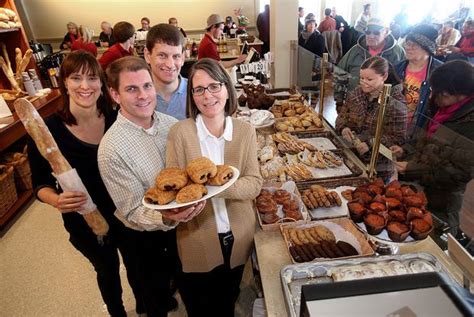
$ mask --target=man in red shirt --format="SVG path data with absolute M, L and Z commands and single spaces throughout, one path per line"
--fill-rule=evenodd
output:
M 113 33 L 116 43 L 107 49 L 103 54 L 99 60 L 99 62 L 104 71 L 106 70 L 108 65 L 114 61 L 122 57 L 129 56 L 133 55 L 133 48 L 135 33 L 135 28 L 131 23 L 122 21 L 115 24 L 113 28 Z
M 325 18 L 320 24 L 318 28 L 321 34 L 322 33 L 325 31 L 331 31 L 336 30 L 336 21 L 335 19 L 331 17 L 331 10 L 330 8 L 326 8 L 325 11 Z
M 204 37 L 201 41 L 199 45 L 198 54 L 198 59 L 205 58 L 211 58 L 220 61 L 221 65 L 225 68 L 230 68 L 238 64 L 242 63 L 245 59 L 247 55 L 239 55 L 236 59 L 224 61 L 221 61 L 217 48 L 217 44 L 215 40 L 219 39 L 223 32 L 224 26 L 224 22 L 220 16 L 216 14 L 213 14 L 208 17 L 207 22 L 206 32 Z
M 453 54 L 453 56 L 453 57 L 447 59 L 450 60 L 454 59 L 454 55 L 459 55 L 461 54 L 468 59 L 471 63 L 474 62 L 474 20 L 468 20 L 463 24 L 462 31 L 462 35 L 460 39 L 455 46 L 448 47 L 448 49 L 457 54 Z

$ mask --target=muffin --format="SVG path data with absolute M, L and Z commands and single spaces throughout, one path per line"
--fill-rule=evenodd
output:
M 274 191 L 273 197 L 277 204 L 282 204 L 286 202 L 291 199 L 291 194 L 285 190 L 281 189 Z
M 394 198 L 398 200 L 402 200 L 403 194 L 402 196 L 402 192 L 399 188 L 391 187 L 387 187 L 385 193 L 385 197 L 390 198 Z
M 433 229 L 433 226 L 431 225 L 423 219 L 419 218 L 416 218 L 411 220 L 412 228 L 411 234 L 410 235 L 416 240 L 421 240 L 426 238 Z
M 393 209 L 395 210 L 391 210 L 388 212 L 389 216 L 389 221 L 393 221 L 397 222 L 404 223 L 407 221 L 407 216 L 405 212 L 401 210 L 397 209 Z
M 352 195 L 353 198 L 355 199 L 359 199 L 365 204 L 367 204 L 371 202 L 373 197 L 366 192 L 360 191 L 355 191 Z
M 347 204 L 349 211 L 351 219 L 355 222 L 358 223 L 363 221 L 363 218 L 366 212 L 366 209 L 363 204 L 362 204 L 358 201 L 352 201 Z
M 367 192 L 372 195 L 374 196 L 383 194 L 384 190 L 384 187 L 381 187 L 377 185 L 372 184 L 368 186 L 368 188 Z
M 386 229 L 391 240 L 397 242 L 401 242 L 405 240 L 408 236 L 410 234 L 411 230 L 410 226 L 404 223 L 398 222 L 389 222 L 386 228 Z
M 387 209 L 385 204 L 380 202 L 372 202 L 371 204 L 370 202 L 369 209 L 377 213 L 385 211 Z
M 397 209 L 399 209 L 401 207 L 401 203 L 400 200 L 396 199 L 397 198 L 386 197 L 385 200 L 388 210 Z
M 415 194 L 416 194 L 416 188 L 413 187 L 408 185 L 402 185 L 400 189 L 402 193 L 403 196 L 411 196 Z
M 386 214 L 382 213 L 378 214 L 379 213 L 369 213 L 364 216 L 364 223 L 366 226 L 367 232 L 372 235 L 377 235 L 383 230 L 386 225 L 387 221 L 387 217 Z

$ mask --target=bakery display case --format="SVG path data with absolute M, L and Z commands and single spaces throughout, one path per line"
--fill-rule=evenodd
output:
M 430 118 L 417 117 L 425 120 L 425 126 L 436 126 L 437 133 L 423 135 L 423 128 L 409 128 L 407 110 L 400 85 L 386 85 L 366 100 L 366 109 L 356 102 L 353 110 L 345 104 L 351 83 L 358 83 L 359 79 L 328 62 L 326 58 L 299 52 L 297 84 L 263 110 L 255 107 L 250 115 L 265 117 L 261 120 L 274 120 L 274 125 L 257 126 L 258 158 L 265 187 L 290 181 L 295 183 L 300 197 L 308 213 L 308 219 L 284 219 L 279 225 L 279 231 L 265 229 L 264 218 L 276 225 L 284 215 L 267 209 L 260 212 L 256 204 L 255 210 L 261 226 L 254 235 L 257 257 L 268 316 L 300 316 L 301 285 L 324 285 L 336 281 L 363 278 L 388 278 L 433 272 L 445 274 L 453 288 L 461 288 L 470 275 L 463 276 L 462 271 L 444 251 L 448 232 L 458 232 L 457 215 L 440 206 L 439 201 L 455 201 L 459 210 L 462 198 L 473 193 L 464 193 L 465 184 L 472 178 L 472 141 L 444 124 L 437 124 Z M 455 251 L 460 263 L 472 266 L 472 258 Z M 241 97 L 240 111 L 247 111 L 248 101 Z M 261 94 L 270 94 L 270 89 L 247 87 L 246 90 L 258 89 Z M 347 255 L 338 243 L 357 251 Z M 356 96 L 352 93 L 348 98 L 362 99 L 364 95 Z

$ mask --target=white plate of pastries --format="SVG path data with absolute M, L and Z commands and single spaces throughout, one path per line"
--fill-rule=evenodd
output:
M 156 177 L 155 186 L 147 190 L 142 201 L 143 205 L 148 208 L 158 210 L 164 210 L 183 207 L 208 199 L 224 191 L 232 185 L 238 178 L 240 174 L 238 169 L 229 165 L 216 165 L 210 160 L 204 157 L 200 157 L 190 162 L 185 169 L 174 167 L 166 168 L 160 171 Z

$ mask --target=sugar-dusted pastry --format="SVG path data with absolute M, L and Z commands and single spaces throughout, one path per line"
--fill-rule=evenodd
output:
M 176 202 L 179 203 L 185 203 L 198 200 L 208 193 L 207 189 L 204 185 L 200 184 L 191 184 L 182 188 L 178 193 L 176 197 Z
M 163 205 L 167 204 L 171 202 L 176 198 L 177 192 L 178 191 L 163 191 L 156 188 L 149 188 L 145 194 L 145 201 L 148 203 L 154 204 Z
M 232 168 L 228 165 L 217 165 L 217 174 L 213 177 L 208 180 L 207 184 L 209 185 L 216 186 L 220 186 L 225 184 L 232 178 L 234 174 Z
M 165 169 L 161 170 L 156 179 L 156 186 L 159 190 L 164 191 L 179 190 L 188 184 L 188 177 L 186 171 L 182 169 L 175 167 L 165 168 Z
M 217 173 L 217 168 L 215 164 L 209 159 L 205 157 L 200 157 L 193 160 L 186 166 L 186 171 L 188 175 L 194 183 L 199 184 L 203 184 L 207 182 L 211 178 L 215 177 Z

